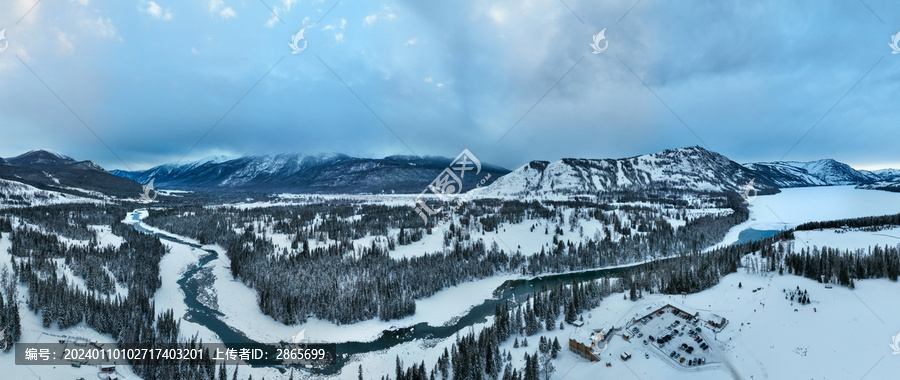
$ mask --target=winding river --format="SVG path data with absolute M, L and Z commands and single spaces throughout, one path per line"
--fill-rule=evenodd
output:
M 639 267 L 648 264 L 637 264 L 633 266 L 591 270 L 571 273 L 545 275 L 530 279 L 508 280 L 494 292 L 494 298 L 485 300 L 458 318 L 453 325 L 431 326 L 424 322 L 408 327 L 386 330 L 376 340 L 368 342 L 344 342 L 336 344 L 337 360 L 336 365 L 312 369 L 313 372 L 326 375 L 335 374 L 342 368 L 352 355 L 384 350 L 397 345 L 420 339 L 441 339 L 453 336 L 456 332 L 479 323 L 485 323 L 488 317 L 493 315 L 496 305 L 511 301 L 518 302 L 524 301 L 528 295 L 540 291 L 544 285 L 551 288 L 559 284 L 568 284 L 574 281 L 588 281 L 619 273 L 629 268 Z M 202 250 L 208 253 L 201 257 L 196 267 L 187 270 L 177 282 L 185 295 L 184 300 L 188 308 L 187 320 L 202 325 L 218 335 L 221 340 L 227 344 L 249 344 L 260 343 L 250 339 L 240 331 L 228 325 L 219 318 L 224 314 L 203 304 L 198 298 L 202 290 L 200 283 L 192 278 L 210 262 L 218 258 L 219 253 L 214 250 L 204 249 L 199 245 L 169 235 L 148 230 L 141 225 L 138 210 L 130 214 L 135 229 L 142 232 L 153 234 L 164 240 Z

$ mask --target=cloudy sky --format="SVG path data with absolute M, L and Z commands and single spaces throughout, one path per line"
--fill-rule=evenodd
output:
M 0 156 L 7 157 L 40 147 L 97 162 L 107 168 L 142 169 L 158 164 L 221 154 L 233 156 L 293 152 L 316 154 L 337 152 L 366 157 L 406 154 L 454 156 L 466 147 L 482 160 L 513 169 L 535 159 L 626 157 L 697 144 L 741 162 L 833 158 L 860 168 L 900 167 L 900 54 L 892 55 L 891 38 L 900 31 L 900 4 L 886 0 L 800 1 L 524 0 L 520 1 L 198 0 L 7 0 L 0 2 L 0 30 L 5 29 L 0 55 Z M 593 54 L 592 37 L 605 29 L 601 53 Z M 304 39 L 297 39 L 298 54 L 288 45 L 302 28 Z

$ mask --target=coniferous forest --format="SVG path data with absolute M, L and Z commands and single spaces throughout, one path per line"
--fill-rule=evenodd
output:
M 523 302 L 497 306 L 493 323 L 480 331 L 462 333 L 436 363 L 408 363 L 397 357 L 396 379 L 547 379 L 554 373 L 553 360 L 560 350 L 558 342 L 540 341 L 541 332 L 563 327 L 613 293 L 624 293 L 634 299 L 646 293 L 680 294 L 698 292 L 717 284 L 721 277 L 737 270 L 746 254 L 757 252 L 762 261 L 752 269 L 793 274 L 853 288 L 855 279 L 888 278 L 896 282 L 900 269 L 900 247 L 871 247 L 867 250 L 843 251 L 826 247 L 792 249 L 793 229 L 756 242 L 713 249 L 702 253 L 699 249 L 721 239 L 727 229 L 747 218 L 746 210 L 725 199 L 719 206 L 731 206 L 729 213 L 697 215 L 630 206 L 624 208 L 580 202 L 555 203 L 479 201 L 459 210 L 459 216 L 442 226 L 424 225 L 404 208 L 347 201 L 255 209 L 185 206 L 151 210 L 146 223 L 226 248 L 233 276 L 258 291 L 258 307 L 283 323 L 294 324 L 313 316 L 345 324 L 373 318 L 391 320 L 415 313 L 415 300 L 456 284 L 503 273 L 547 273 L 598 267 L 642 260 L 649 262 L 606 278 L 540 289 Z M 120 222 L 128 207 L 59 205 L 8 210 L 0 218 L 0 230 L 10 242 L 11 268 L 0 268 L 0 348 L 8 350 L 21 336 L 20 313 L 39 314 L 44 327 L 66 328 L 81 323 L 115 338 L 117 343 L 175 343 L 188 346 L 200 343 L 196 338 L 180 336 L 179 317 L 170 310 L 156 310 L 152 296 L 160 286 L 159 263 L 167 251 L 159 239 Z M 504 230 L 510 224 L 534 220 L 547 221 L 533 224 L 530 230 L 552 236 L 554 243 L 538 253 L 495 244 L 486 247 L 481 237 Z M 162 367 L 145 362 L 134 366 L 135 372 L 147 379 L 214 379 L 229 371 L 206 360 Z M 896 225 L 898 215 L 805 224 L 796 229 L 853 228 L 876 230 Z M 392 259 L 390 251 L 433 234 L 443 236 L 444 249 L 410 258 Z M 499 350 L 502 342 L 529 338 L 538 345 L 525 356 L 526 368 L 512 368 L 511 353 Z M 604 231 L 591 237 L 579 233 L 580 225 L 593 220 L 604 224 Z M 104 226 L 123 243 L 101 246 L 97 226 Z M 269 234 L 289 235 L 290 247 L 278 246 Z M 25 308 L 19 308 L 17 284 L 26 285 Z M 676 231 L 665 218 L 684 220 Z M 373 236 L 368 245 L 354 244 L 357 240 Z M 84 286 L 74 285 L 76 276 Z

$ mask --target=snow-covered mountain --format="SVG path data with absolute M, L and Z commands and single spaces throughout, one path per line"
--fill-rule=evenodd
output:
M 125 179 L 111 174 L 98 165 L 90 161 L 78 161 L 65 155 L 44 150 L 33 150 L 21 155 L 0 161 L 0 178 L 23 183 L 38 189 L 61 192 L 83 197 L 114 196 L 122 198 L 135 198 L 142 193 L 141 185 L 131 180 Z
M 809 162 L 783 161 L 753 163 L 745 164 L 746 167 L 758 173 L 761 178 L 782 188 L 793 187 L 820 186 L 847 185 L 856 185 L 884 179 L 879 173 L 855 170 L 848 165 L 831 159 L 823 159 Z M 889 175 L 889 171 L 882 171 L 885 175 Z
M 453 160 L 443 157 L 391 156 L 380 159 L 358 158 L 340 154 L 309 155 L 301 154 L 279 154 L 275 155 L 252 156 L 230 159 L 220 157 L 185 163 L 173 163 L 162 165 L 143 171 L 130 171 L 113 170 L 114 174 L 144 183 L 154 180 L 154 186 L 161 189 L 207 191 L 287 192 L 296 193 L 421 193 Z M 481 173 L 477 176 L 464 178 L 464 189 L 469 189 L 488 174 L 492 175 L 488 183 L 510 171 L 506 169 L 483 163 Z
M 889 180 L 895 178 L 900 177 L 900 169 L 879 169 L 881 170 L 867 171 L 862 171 L 865 172 L 871 173 L 873 174 L 882 180 Z
M 895 192 L 900 192 L 900 177 L 895 177 L 895 178 L 873 182 L 856 186 L 857 189 L 862 189 L 881 190 Z
M 488 198 L 556 198 L 577 195 L 592 195 L 606 191 L 676 190 L 702 192 L 739 192 L 756 176 L 754 172 L 720 154 L 696 146 L 669 150 L 652 154 L 620 159 L 563 159 L 555 162 L 533 161 L 517 169 L 486 187 L 474 190 L 472 196 Z M 778 192 L 777 188 L 757 178 L 753 185 L 761 194 Z

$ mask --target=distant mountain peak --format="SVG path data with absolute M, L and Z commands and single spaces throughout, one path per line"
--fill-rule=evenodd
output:
M 133 181 L 115 176 L 91 161 L 78 161 L 64 154 L 43 150 L 33 150 L 18 156 L 6 159 L 6 165 L 0 165 L 0 178 L 25 184 L 43 190 L 64 192 L 92 198 L 98 193 L 124 198 L 133 198 L 139 196 L 141 189 L 141 185 Z
M 554 162 L 542 161 L 532 161 L 489 185 L 475 190 L 473 196 L 488 198 L 520 198 L 563 199 L 573 196 L 594 195 L 605 192 L 616 191 L 670 190 L 700 192 L 737 192 L 754 178 L 753 172 L 722 155 L 698 146 L 664 150 L 656 153 L 617 159 L 599 159 L 565 158 Z M 769 182 L 757 180 L 755 186 L 761 192 L 778 192 Z
M 63 154 L 46 150 L 32 150 L 18 156 L 5 159 L 11 164 L 18 166 L 54 166 L 71 164 L 77 161 Z

